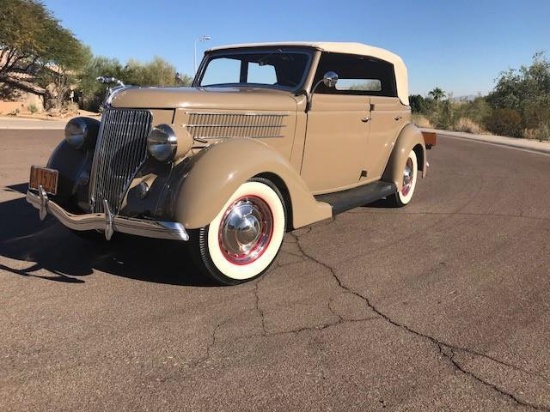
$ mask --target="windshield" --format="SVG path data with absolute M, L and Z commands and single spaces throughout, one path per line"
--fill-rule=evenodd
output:
M 198 78 L 197 86 L 206 87 L 240 86 L 267 87 L 272 87 L 290 90 L 294 90 L 302 87 L 309 69 L 311 58 L 311 52 L 306 50 L 279 49 L 227 50 L 207 55 L 206 59 Z

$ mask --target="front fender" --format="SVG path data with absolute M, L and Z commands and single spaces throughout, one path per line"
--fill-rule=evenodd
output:
M 418 167 L 423 173 L 423 177 L 426 175 L 427 169 L 426 149 L 421 131 L 414 124 L 408 124 L 401 131 L 396 141 L 381 180 L 396 184 L 398 190 L 402 190 L 403 180 L 403 172 L 407 158 L 411 150 L 414 150 L 417 156 L 418 163 Z
M 87 210 L 89 204 L 87 195 L 88 189 L 87 185 L 88 181 L 87 178 L 82 181 L 81 177 L 86 172 L 90 171 L 93 154 L 93 149 L 84 151 L 76 149 L 69 144 L 66 140 L 62 140 L 50 156 L 47 167 L 57 170 L 59 173 L 58 192 L 56 196 L 56 200 L 64 204 L 71 198 L 71 202 L 76 204 L 83 210 Z
M 279 183 L 285 186 L 279 188 L 282 192 L 287 193 L 290 201 L 293 228 L 305 226 L 314 222 L 330 218 L 332 214 L 330 205 L 316 201 L 299 175 L 284 157 L 274 149 L 259 141 L 247 138 L 235 138 L 211 146 L 195 156 L 188 166 L 184 167 L 180 173 L 175 173 L 171 180 L 173 189 L 170 208 L 176 220 L 189 229 L 197 228 L 208 225 L 222 209 L 229 198 L 241 184 L 258 175 L 266 175 L 277 176 Z

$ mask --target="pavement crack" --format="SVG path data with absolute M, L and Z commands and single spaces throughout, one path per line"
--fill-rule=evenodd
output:
M 329 300 L 327 305 L 329 310 L 332 314 L 338 318 L 338 323 L 340 323 L 344 322 L 344 318 L 335 311 L 332 307 L 333 298 L 329 299 Z
M 495 384 L 483 379 L 474 373 L 468 370 L 461 365 L 456 358 L 456 348 L 448 347 L 450 353 L 443 353 L 448 358 L 455 368 L 467 376 L 484 385 L 488 387 L 517 404 L 521 406 L 527 407 L 535 410 L 542 411 L 550 411 L 550 408 L 542 405 L 537 405 L 523 400 L 519 398 L 512 393 L 506 391 Z
M 407 325 L 399 322 L 393 319 L 384 313 L 373 304 L 368 296 L 363 295 L 344 284 L 336 273 L 335 269 L 323 262 L 317 259 L 306 252 L 300 242 L 300 236 L 290 233 L 294 238 L 299 251 L 308 259 L 329 271 L 337 286 L 346 292 L 351 294 L 363 300 L 368 307 L 378 316 L 393 326 L 400 328 L 413 335 L 428 341 L 436 348 L 443 358 L 447 359 L 450 365 L 465 375 L 489 388 L 518 405 L 531 408 L 535 410 L 550 412 L 550 408 L 542 405 L 538 405 L 522 400 L 515 395 L 492 383 L 485 380 L 474 373 L 461 366 L 456 359 L 456 352 L 462 352 L 483 357 L 491 360 L 501 365 L 519 370 L 525 373 L 530 373 L 519 368 L 494 358 L 469 349 L 462 348 L 442 341 L 429 335 L 413 329 Z M 339 316 L 339 321 L 334 324 L 329 324 L 322 328 L 323 329 L 348 321 L 343 319 Z M 329 301 L 329 308 L 333 314 L 334 312 L 331 307 Z
M 207 363 L 211 358 L 212 350 L 215 346 L 217 342 L 217 334 L 221 327 L 233 319 L 233 316 L 228 318 L 222 321 L 217 323 L 213 329 L 211 334 L 210 341 L 206 343 L 205 356 L 198 359 L 194 362 L 194 366 L 195 366 L 201 363 Z
M 255 308 L 258 313 L 259 313 L 262 327 L 262 335 L 266 336 L 268 334 L 266 329 L 265 322 L 265 316 L 264 312 L 261 308 L 260 306 L 260 302 L 259 291 L 258 291 L 261 280 L 259 280 L 255 285 L 254 291 L 255 299 Z

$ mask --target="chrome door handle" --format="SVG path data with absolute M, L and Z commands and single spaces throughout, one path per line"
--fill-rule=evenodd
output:
M 397 116 L 393 119 L 397 121 L 398 121 L 402 119 L 402 116 Z
M 360 120 L 365 123 L 366 123 L 372 119 L 368 117 L 365 117 Z

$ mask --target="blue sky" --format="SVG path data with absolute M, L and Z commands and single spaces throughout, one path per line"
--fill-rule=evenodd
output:
M 211 0 L 186 1 L 181 0 L 43 0 L 44 5 L 96 55 L 117 58 L 124 64 L 131 58 L 146 62 L 158 55 L 174 65 L 178 71 L 192 75 L 194 43 L 199 36 L 210 35 L 212 40 L 197 44 L 198 60 L 205 48 L 227 44 L 270 41 L 356 41 L 388 49 L 400 55 L 408 66 L 409 72 L 410 93 L 425 95 L 436 86 L 455 96 L 485 94 L 493 89 L 495 80 L 502 71 L 530 64 L 536 51 L 545 51 L 550 59 L 550 0 L 317 0 L 235 0 L 231 1 Z

